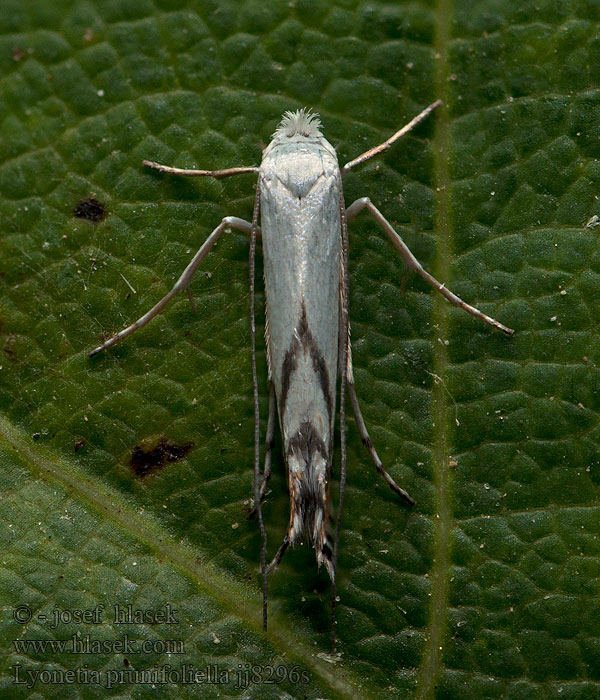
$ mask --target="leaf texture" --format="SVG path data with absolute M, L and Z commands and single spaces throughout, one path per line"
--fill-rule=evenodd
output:
M 600 9 L 585 0 L 449 0 L 387 3 L 350 0 L 220 0 L 3 0 L 0 19 L 0 537 L 0 698 L 366 698 L 576 700 L 600 699 L 600 454 L 599 450 L 600 174 Z M 307 544 L 287 554 L 270 580 L 270 632 L 261 634 L 258 529 L 246 516 L 252 481 L 252 394 L 249 357 L 248 240 L 236 231 L 221 238 L 191 284 L 198 315 L 181 296 L 144 329 L 94 359 L 87 352 L 142 314 L 170 289 L 185 265 L 225 214 L 251 218 L 255 181 L 248 175 L 217 182 L 166 176 L 142 168 L 142 159 L 205 169 L 257 164 L 283 111 L 309 106 L 318 113 L 342 164 L 388 137 L 428 104 L 441 97 L 445 107 L 382 156 L 345 177 L 346 202 L 369 195 L 426 267 L 460 296 L 517 331 L 508 339 L 454 308 L 413 275 L 405 279 L 401 261 L 366 213 L 350 224 L 351 318 L 356 385 L 370 434 L 389 473 L 418 501 L 411 510 L 398 501 L 372 467 L 352 420 L 349 427 L 349 469 L 339 561 L 338 660 L 329 657 L 329 583 Z M 279 438 L 264 512 L 272 554 L 285 533 L 289 506 Z M 114 607 L 163 611 L 177 609 L 177 622 L 115 625 Z M 180 676 L 148 683 L 132 672 L 166 667 L 224 674 L 210 681 L 185 683 Z M 96 654 L 20 644 L 19 640 L 72 642 L 74 638 L 107 642 Z M 56 611 L 94 610 L 104 605 L 100 622 L 63 619 L 51 628 Z M 258 347 L 264 433 L 267 404 L 265 352 Z M 151 650 L 120 649 L 125 635 Z M 98 671 L 101 683 L 81 675 L 83 666 Z

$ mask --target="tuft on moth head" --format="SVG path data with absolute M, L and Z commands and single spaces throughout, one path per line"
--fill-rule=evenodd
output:
M 294 112 L 288 111 L 285 112 L 279 125 L 271 137 L 274 139 L 299 135 L 306 137 L 321 137 L 322 135 L 320 130 L 321 122 L 318 114 L 310 112 L 308 108 L 303 108 Z

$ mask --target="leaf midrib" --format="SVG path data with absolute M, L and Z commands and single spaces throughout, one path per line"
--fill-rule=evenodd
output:
M 420 700 L 428 700 L 435 695 L 436 682 L 442 663 L 448 594 L 448 572 L 450 565 L 450 539 L 453 520 L 449 479 L 447 471 L 448 435 L 446 418 L 447 402 L 443 380 L 448 362 L 446 347 L 443 341 L 448 337 L 449 304 L 440 294 L 434 294 L 432 322 L 433 328 L 433 364 L 434 380 L 431 393 L 431 411 L 433 444 L 434 528 L 434 542 L 429 619 L 423 655 L 419 669 L 416 696 Z M 433 147 L 435 160 L 434 173 L 434 186 L 436 246 L 435 275 L 442 283 L 449 279 L 452 248 L 451 203 L 451 181 L 449 167 L 451 136 L 449 110 L 451 95 L 449 80 L 450 67 L 449 58 L 450 26 L 453 10 L 453 0 L 439 0 L 436 10 L 436 34 L 433 47 L 435 66 L 435 94 L 445 102 L 436 117 Z
M 25 460 L 31 472 L 47 481 L 54 481 L 69 489 L 70 494 L 119 526 L 156 553 L 160 560 L 169 562 L 194 580 L 197 585 L 222 604 L 231 614 L 258 633 L 262 633 L 262 608 L 257 599 L 257 591 L 219 572 L 208 560 L 208 556 L 194 545 L 186 545 L 172 538 L 146 510 L 142 514 L 119 493 L 67 460 L 42 447 L 31 447 L 28 437 L 3 416 L 0 416 L 0 443 L 5 442 Z M 295 659 L 309 669 L 339 698 L 368 699 L 372 695 L 364 693 L 359 679 L 351 672 L 341 666 L 328 664 L 318 659 L 313 651 L 294 636 L 288 625 L 281 622 L 276 612 L 271 610 L 267 639 L 277 651 L 289 659 Z

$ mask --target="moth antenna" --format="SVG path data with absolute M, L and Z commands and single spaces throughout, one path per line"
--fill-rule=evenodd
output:
M 340 364 L 342 368 L 340 386 L 340 441 L 341 449 L 340 490 L 332 562 L 332 572 L 331 627 L 331 639 L 332 653 L 336 652 L 336 626 L 337 580 L 336 574 L 344 499 L 347 463 L 346 426 L 345 404 L 347 375 L 349 331 L 349 250 L 346 212 L 343 194 L 340 194 L 340 212 L 342 247 L 342 280 L 341 327 L 340 331 L 344 340 L 341 350 L 341 360 Z
M 267 632 L 267 613 L 268 587 L 266 565 L 266 559 L 267 537 L 261 507 L 260 485 L 261 481 L 260 468 L 260 416 L 256 356 L 255 288 L 255 267 L 256 245 L 258 226 L 258 219 L 260 204 L 260 180 L 256 188 L 256 194 L 253 214 L 249 258 L 250 314 L 251 346 L 251 357 L 253 388 L 254 420 L 254 507 L 257 513 L 261 538 L 261 566 L 263 597 L 263 631 Z

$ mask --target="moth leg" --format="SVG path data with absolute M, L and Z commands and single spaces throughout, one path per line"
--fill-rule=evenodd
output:
M 414 505 L 415 501 L 405 490 L 398 486 L 386 470 L 383 465 L 377 453 L 370 437 L 363 419 L 355 389 L 354 383 L 348 380 L 348 391 L 358 429 L 363 443 L 366 447 L 375 466 L 380 475 L 385 479 L 391 490 L 406 500 L 410 505 Z
M 212 177 L 216 179 L 221 179 L 236 175 L 243 174 L 258 173 L 259 167 L 249 166 L 235 167 L 219 170 L 213 170 L 185 169 L 163 165 L 153 161 L 143 160 L 143 165 L 150 167 L 159 171 L 171 174 L 193 177 L 205 176 L 206 177 Z
M 430 113 L 442 104 L 442 100 L 437 100 L 426 108 L 403 127 L 384 142 L 374 147 L 363 153 L 356 158 L 344 165 L 341 169 L 342 177 L 354 167 L 361 164 L 385 151 L 396 141 L 417 126 L 421 122 L 428 117 Z
M 265 495 L 268 483 L 271 477 L 272 451 L 274 439 L 276 407 L 275 396 L 275 391 L 274 384 L 271 384 L 269 398 L 269 409 L 267 429 L 265 444 L 266 451 L 262 482 L 261 482 L 259 499 L 262 504 Z M 254 518 L 258 507 L 254 504 L 248 515 L 248 519 Z
M 407 268 L 415 271 L 437 290 L 451 303 L 508 335 L 512 335 L 514 330 L 504 325 L 465 302 L 452 292 L 425 270 L 390 224 L 368 197 L 358 198 L 346 211 L 347 218 L 351 219 L 366 207 L 400 253 Z
M 383 466 L 367 430 L 362 414 L 356 392 L 352 364 L 352 360 L 350 339 L 348 335 L 347 343 L 346 384 L 354 415 L 361 439 L 367 449 L 372 460 L 378 472 L 382 476 L 393 491 L 406 500 L 409 504 L 414 505 L 415 501 L 405 490 L 398 486 Z M 340 368 L 340 375 L 343 369 Z
M 271 573 L 274 568 L 279 565 L 280 562 L 290 543 L 289 539 L 287 534 L 286 534 L 276 554 L 269 565 L 266 567 L 265 572 L 267 576 Z
M 228 216 L 223 219 L 210 235 L 195 255 L 171 290 L 147 312 L 132 324 L 124 329 L 90 352 L 88 357 L 92 357 L 100 352 L 113 346 L 120 340 L 130 335 L 153 319 L 171 299 L 177 292 L 187 289 L 196 271 L 222 233 L 227 229 L 232 227 L 247 233 L 251 232 L 252 224 L 238 217 Z

